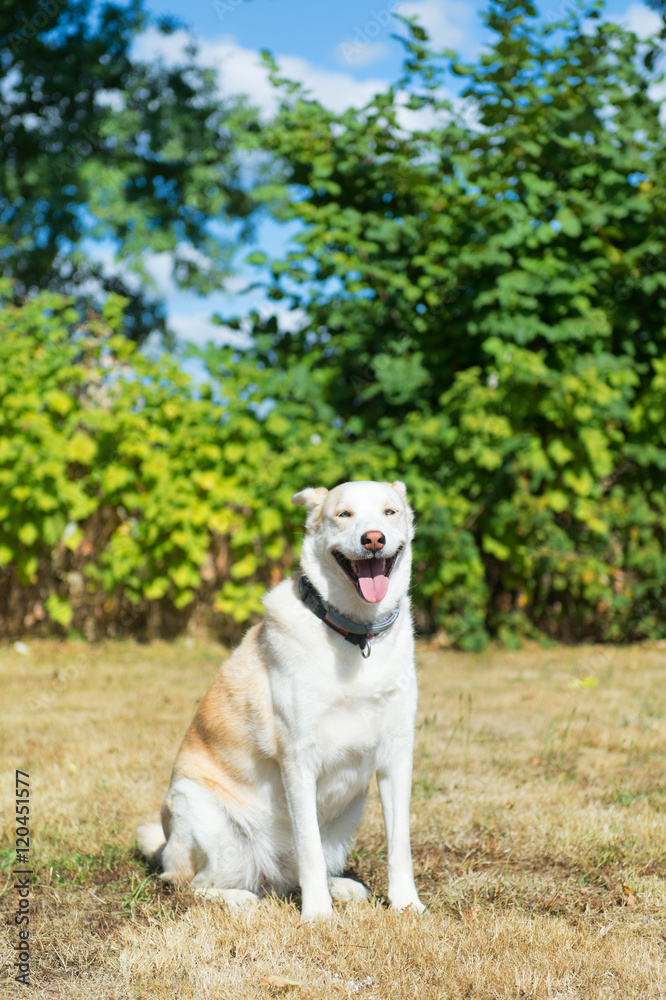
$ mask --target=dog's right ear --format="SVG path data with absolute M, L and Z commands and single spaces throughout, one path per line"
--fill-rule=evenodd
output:
M 309 487 L 291 496 L 291 503 L 307 507 L 308 511 L 312 511 L 320 505 L 325 497 L 328 493 L 328 489 L 324 487 L 314 488 Z

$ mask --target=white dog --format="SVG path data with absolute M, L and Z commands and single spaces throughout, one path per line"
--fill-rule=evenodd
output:
M 291 499 L 309 509 L 300 572 L 279 584 L 265 596 L 265 622 L 250 629 L 238 649 L 226 660 L 201 703 L 180 747 L 162 809 L 162 824 L 145 824 L 136 831 L 141 851 L 161 866 L 163 880 L 186 885 L 231 904 L 255 902 L 260 894 L 274 890 L 281 894 L 301 887 L 303 920 L 329 916 L 332 899 L 363 899 L 370 895 L 360 883 L 340 877 L 351 838 L 360 820 L 370 779 L 376 772 L 388 841 L 388 894 L 392 907 L 423 909 L 414 885 L 409 832 L 414 721 L 417 698 L 409 597 L 413 520 L 403 483 L 350 482 L 331 490 L 306 488 Z

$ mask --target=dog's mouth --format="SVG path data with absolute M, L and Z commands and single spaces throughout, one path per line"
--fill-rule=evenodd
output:
M 337 550 L 333 550 L 332 554 L 342 569 L 355 586 L 360 595 L 368 602 L 375 603 L 383 599 L 386 595 L 389 584 L 389 578 L 397 559 L 405 546 L 401 546 L 391 558 L 383 558 L 374 556 L 354 560 L 350 560 Z

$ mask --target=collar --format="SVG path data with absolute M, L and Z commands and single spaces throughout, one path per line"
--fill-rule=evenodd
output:
M 324 600 L 308 578 L 303 574 L 300 579 L 298 586 L 299 596 L 303 603 L 320 619 L 331 628 L 343 636 L 345 640 L 360 647 L 362 655 L 366 658 L 370 656 L 371 648 L 369 640 L 392 626 L 398 618 L 400 611 L 399 604 L 394 610 L 389 617 L 381 621 L 366 625 L 355 622 L 345 617 L 328 602 Z

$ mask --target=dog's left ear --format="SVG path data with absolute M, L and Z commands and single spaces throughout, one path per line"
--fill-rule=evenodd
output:
M 414 525 L 414 517 L 412 509 L 409 504 L 407 497 L 407 490 L 404 482 L 400 481 L 395 481 L 391 483 L 386 482 L 385 485 L 389 486 L 397 492 L 403 501 L 410 533 L 410 539 L 413 539 Z
M 406 487 L 403 481 L 395 481 L 391 483 L 385 480 L 383 484 L 389 486 L 398 492 L 402 498 L 406 501 L 407 497 Z
M 322 502 L 324 498 L 329 492 L 327 488 L 323 487 L 313 488 L 309 487 L 291 496 L 291 503 L 307 507 L 308 511 L 311 511 L 319 506 Z

